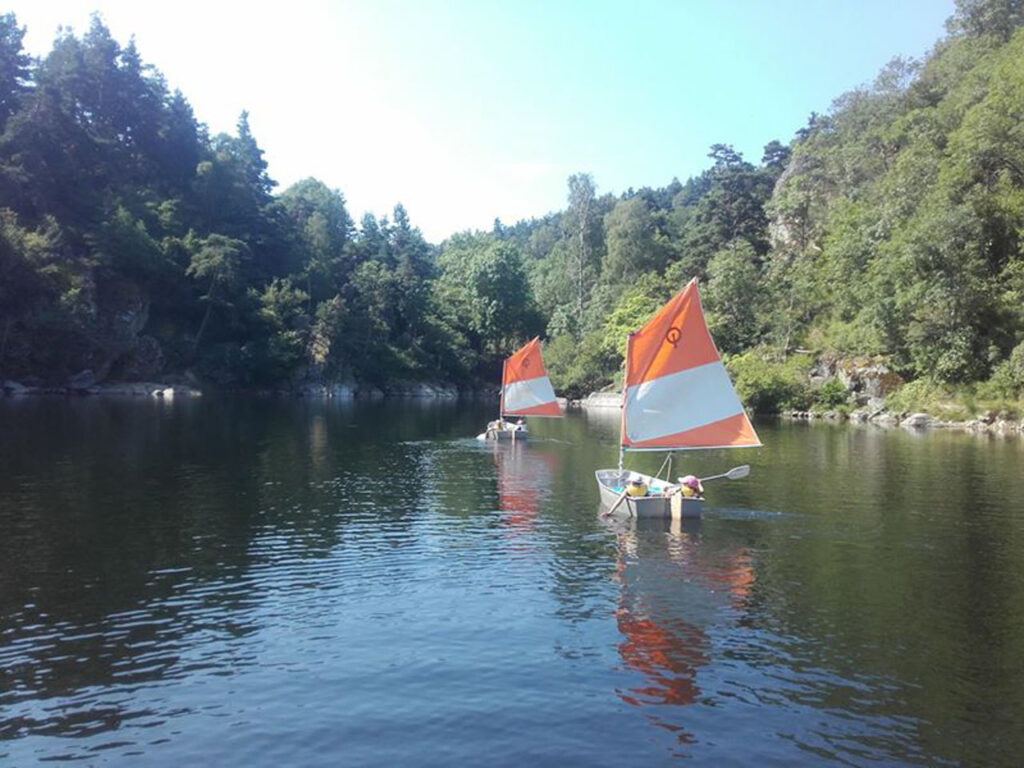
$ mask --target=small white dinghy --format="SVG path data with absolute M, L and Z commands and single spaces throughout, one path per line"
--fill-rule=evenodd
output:
M 612 512 L 622 496 L 626 494 L 620 505 L 625 507 L 631 517 L 671 517 L 692 518 L 701 517 L 704 499 L 697 496 L 687 497 L 683 495 L 678 485 L 638 472 L 626 470 L 597 470 L 595 473 L 600 491 L 602 506 L 606 508 L 605 514 Z M 637 497 L 629 496 L 626 492 L 630 482 L 639 481 L 647 490 L 646 495 Z
M 624 451 L 669 451 L 706 449 L 761 446 L 760 442 L 740 402 L 708 330 L 694 279 L 637 331 L 630 334 L 627 341 L 621 417 L 619 467 L 595 472 L 605 515 L 624 507 L 635 517 L 663 516 L 699 517 L 704 503 L 699 496 L 683 496 L 682 479 L 677 484 L 623 468 Z M 704 480 L 722 477 L 737 479 L 749 473 L 749 465 Z M 645 495 L 630 495 L 627 485 L 636 479 L 647 488 Z
M 489 423 L 484 433 L 477 436 L 481 440 L 506 440 L 519 441 L 528 439 L 528 429 L 522 417 L 559 417 L 563 415 L 544 365 L 538 336 L 529 342 L 504 361 L 503 367 L 502 386 L 498 419 Z M 515 422 L 509 421 L 504 417 L 517 417 Z

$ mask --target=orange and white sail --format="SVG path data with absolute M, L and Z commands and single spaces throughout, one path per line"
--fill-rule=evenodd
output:
M 511 416 L 535 416 L 558 417 L 563 415 L 557 403 L 554 391 L 544 365 L 541 353 L 539 338 L 534 338 L 506 360 L 504 365 L 501 400 L 501 414 Z
M 695 279 L 657 312 L 653 318 L 628 338 L 621 435 L 622 447 L 631 450 L 668 450 L 757 446 L 761 444 L 741 404 L 706 326 Z

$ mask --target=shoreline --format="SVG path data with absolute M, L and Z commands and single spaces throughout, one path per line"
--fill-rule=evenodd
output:
M 883 408 L 872 410 L 862 408 L 848 413 L 840 410 L 814 411 L 792 410 L 763 415 L 790 421 L 820 421 L 905 429 L 913 431 L 944 430 L 988 434 L 1024 436 L 1024 420 L 1003 419 L 991 414 L 983 414 L 966 421 L 944 420 L 926 412 L 894 412 Z M 438 400 L 489 399 L 498 397 L 497 388 L 461 388 L 434 382 L 403 382 L 383 390 L 375 386 L 347 383 L 305 384 L 293 389 L 217 389 L 218 393 L 274 397 L 373 402 L 385 400 Z M 25 385 L 13 380 L 0 381 L 0 399 L 48 397 L 103 399 L 145 398 L 163 400 L 201 398 L 205 393 L 196 386 L 174 382 L 117 382 L 84 386 Z M 574 400 L 558 398 L 565 410 L 589 410 L 606 411 L 620 408 L 622 395 L 616 392 L 593 393 L 586 398 Z
M 434 382 L 400 382 L 384 390 L 375 386 L 349 383 L 304 384 L 294 388 L 260 388 L 210 389 L 211 394 L 240 394 L 264 397 L 275 397 L 372 401 L 397 399 L 449 400 L 498 397 L 497 388 L 461 388 Z M 61 397 L 68 398 L 151 398 L 155 399 L 198 398 L 204 396 L 204 389 L 175 380 L 163 382 L 114 382 L 84 386 L 27 385 L 13 380 L 0 381 L 0 399 L 11 398 Z
M 965 421 L 944 420 L 925 412 L 895 412 L 882 408 L 872 410 L 863 408 L 847 413 L 839 410 L 817 411 L 801 411 L 791 410 L 773 414 L 762 414 L 790 421 L 825 421 L 839 423 L 846 422 L 859 425 L 873 425 L 884 428 L 899 428 L 916 431 L 939 430 L 961 431 L 981 434 L 1024 435 L 1024 420 L 1001 419 L 991 414 L 980 415 L 973 419 Z M 586 398 L 570 401 L 566 409 L 581 410 L 607 410 L 620 408 L 622 395 L 616 392 L 592 393 Z

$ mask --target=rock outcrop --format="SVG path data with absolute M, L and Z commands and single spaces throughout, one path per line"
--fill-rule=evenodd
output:
M 612 408 L 619 409 L 622 404 L 622 392 L 594 392 L 579 402 L 579 406 L 585 409 L 590 408 Z

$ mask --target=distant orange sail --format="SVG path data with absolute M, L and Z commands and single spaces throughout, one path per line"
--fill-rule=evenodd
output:
M 698 294 L 696 280 L 692 281 L 660 309 L 650 321 L 628 338 L 621 436 L 623 447 L 633 450 L 663 450 L 757 446 L 761 444 L 741 404 L 707 328 Z
M 544 365 L 539 338 L 534 338 L 505 361 L 503 372 L 501 414 L 513 416 L 532 416 L 561 417 L 562 412 L 557 403 L 554 391 Z

